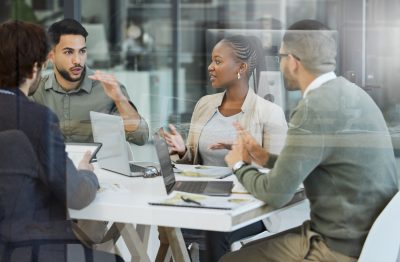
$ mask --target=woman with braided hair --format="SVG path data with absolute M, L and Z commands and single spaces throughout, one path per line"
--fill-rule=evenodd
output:
M 287 125 L 283 111 L 279 106 L 261 98 L 256 94 L 260 72 L 266 70 L 265 58 L 260 40 L 256 37 L 237 35 L 223 38 L 213 48 L 211 60 L 208 70 L 212 87 L 218 89 L 224 89 L 224 92 L 204 96 L 196 104 L 192 117 L 188 138 L 186 143 L 173 125 L 169 124 L 170 132 L 164 132 L 165 139 L 169 146 L 172 153 L 177 153 L 180 159 L 176 162 L 187 164 L 197 164 L 219 166 L 226 166 L 224 159 L 236 137 L 236 131 L 233 124 L 238 121 L 268 152 L 279 154 L 284 144 L 287 129 Z M 208 232 L 212 235 L 212 242 L 206 241 L 210 261 L 215 261 L 230 249 L 230 244 L 244 237 L 259 233 L 266 229 L 261 221 L 254 224 L 230 233 Z M 204 232 L 191 230 L 182 230 L 186 242 L 190 244 L 191 238 L 200 243 L 200 250 L 204 249 Z M 255 91 L 249 88 L 249 80 L 252 75 L 255 83 Z M 201 253 L 201 260 L 206 261 L 205 256 Z
M 287 129 L 287 125 L 283 111 L 279 106 L 261 98 L 249 86 L 249 80 L 252 74 L 255 81 L 256 91 L 260 72 L 266 70 L 264 54 L 260 40 L 256 37 L 237 35 L 224 38 L 215 45 L 212 54 L 212 60 L 208 68 L 212 88 L 225 89 L 225 92 L 204 96 L 196 104 L 192 117 L 188 138 L 186 143 L 173 125 L 169 125 L 171 132 L 164 132 L 166 142 L 170 145 L 171 153 L 179 155 L 178 163 L 226 166 L 224 158 L 236 137 L 236 131 L 232 123 L 237 121 L 252 134 L 262 146 L 272 153 L 279 154 L 284 142 Z

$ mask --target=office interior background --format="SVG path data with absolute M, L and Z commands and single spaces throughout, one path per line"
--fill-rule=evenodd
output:
M 283 107 L 287 119 L 300 98 L 299 92 L 286 92 L 276 57 L 283 30 L 296 21 L 303 19 L 317 19 L 337 31 L 338 52 L 336 73 L 356 83 L 371 96 L 383 112 L 392 136 L 397 156 L 400 157 L 400 94 L 399 90 L 400 76 L 400 1 L 396 0 L 213 0 L 13 0 L 3 0 L 0 16 L 1 21 L 13 18 L 39 23 L 46 27 L 56 21 L 65 17 L 75 18 L 83 23 L 89 33 L 87 41 L 89 66 L 114 73 L 121 83 L 125 85 L 133 101 L 150 124 L 151 132 L 170 123 L 175 123 L 183 133 L 187 132 L 193 108 L 200 97 L 206 94 L 217 92 L 210 87 L 207 69 L 212 48 L 220 36 L 239 33 L 258 35 L 263 42 L 268 69 L 260 79 L 259 95 L 271 100 Z

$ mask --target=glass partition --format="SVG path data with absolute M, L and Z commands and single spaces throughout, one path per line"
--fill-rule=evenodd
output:
M 397 47 L 400 37 L 400 21 L 397 15 L 400 11 L 400 3 L 395 0 L 356 0 L 352 1 L 334 0 L 209 0 L 121 0 L 109 1 L 86 0 L 81 2 L 81 12 L 82 22 L 89 32 L 88 45 L 88 65 L 94 68 L 114 72 L 122 83 L 126 85 L 134 102 L 138 104 L 139 110 L 149 121 L 153 130 L 170 122 L 188 124 L 195 104 L 201 96 L 215 92 L 209 85 L 207 70 L 212 43 L 209 35 L 212 30 L 246 30 L 260 30 L 266 32 L 270 30 L 283 30 L 292 23 L 301 19 L 317 19 L 338 32 L 338 63 L 337 74 L 347 78 L 367 91 L 381 109 L 394 136 L 398 136 L 400 121 L 400 92 L 397 91 L 400 63 L 397 58 L 400 52 Z M 13 18 L 37 22 L 47 27 L 53 22 L 63 18 L 64 4 L 71 4 L 60 0 L 5 0 L 0 11 L 1 22 Z M 296 93 L 287 93 L 283 90 L 283 102 L 276 102 L 284 107 L 287 117 L 296 105 L 299 97 Z M 278 79 L 278 71 L 272 55 L 266 55 L 267 63 Z M 261 38 L 266 48 L 272 40 L 268 34 L 264 34 Z M 277 45 L 269 50 L 274 54 Z M 264 75 L 264 82 L 268 83 L 268 76 Z M 269 88 L 263 85 L 264 90 Z
M 17 19 L 25 21 L 29 21 L 47 26 L 56 21 L 64 17 L 63 9 L 64 5 L 64 0 L 49 0 L 45 1 L 41 0 L 4 0 L 0 9 L 0 22 L 5 21 L 9 19 Z

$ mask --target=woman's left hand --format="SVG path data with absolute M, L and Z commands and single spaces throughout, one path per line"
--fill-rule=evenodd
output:
M 219 142 L 217 143 L 216 143 L 209 145 L 209 149 L 213 150 L 224 149 L 231 150 L 232 148 L 232 144 L 234 143 L 230 142 Z

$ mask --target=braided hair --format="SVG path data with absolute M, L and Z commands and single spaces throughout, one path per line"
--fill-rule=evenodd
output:
M 266 61 L 265 61 L 263 48 L 260 40 L 258 37 L 252 36 L 234 35 L 236 36 L 225 37 L 221 42 L 231 45 L 237 60 L 241 62 L 247 63 L 248 67 L 246 74 L 249 79 L 253 73 L 254 85 L 254 90 L 257 94 L 258 89 L 258 85 L 261 71 L 266 71 Z

